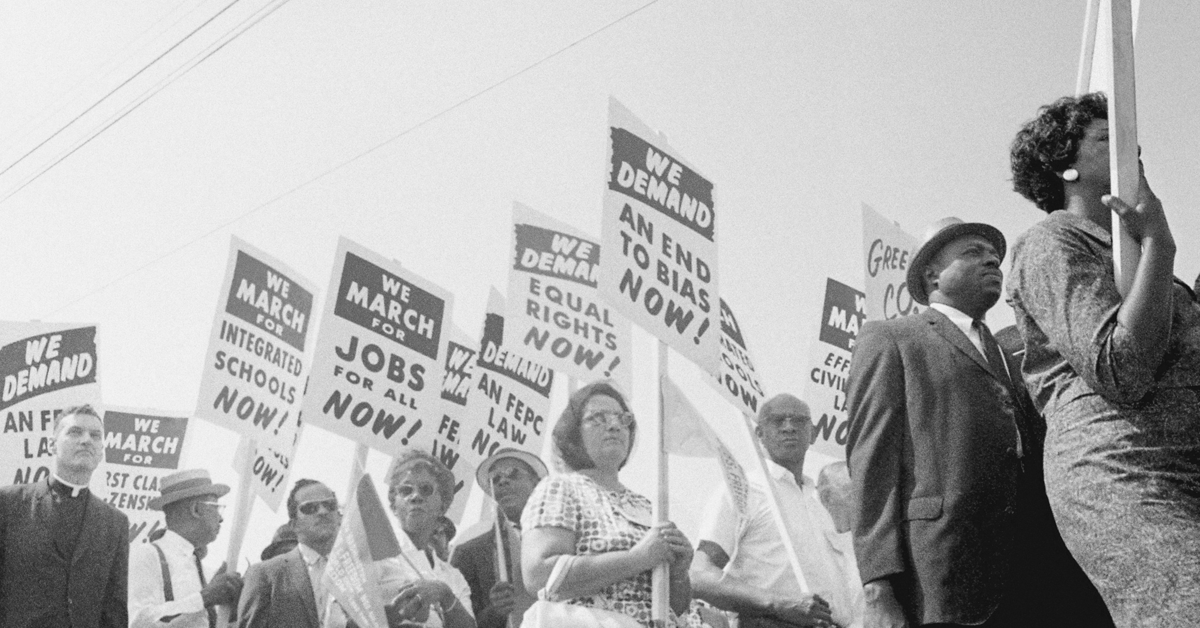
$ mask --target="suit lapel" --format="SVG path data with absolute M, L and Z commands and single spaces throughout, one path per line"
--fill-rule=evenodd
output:
M 296 582 L 303 588 L 299 593 L 306 602 L 305 607 L 311 626 L 320 626 L 313 584 L 309 575 L 308 568 L 298 547 L 287 555 L 290 561 L 289 565 L 295 574 Z
M 107 520 L 101 516 L 101 502 L 89 489 L 86 497 L 87 501 L 81 523 L 81 532 L 78 537 L 71 560 L 72 564 L 79 560 L 86 552 L 86 546 L 94 539 L 107 537 L 107 531 L 105 527 Z M 86 532 L 91 529 L 95 529 L 94 535 Z
M 1001 374 L 993 372 L 987 361 L 966 335 L 952 322 L 945 315 L 933 308 L 927 308 L 922 314 L 937 334 L 969 357 L 977 364 L 987 372 L 999 380 Z
M 36 525 L 32 526 L 34 533 L 40 537 L 40 542 L 49 549 L 44 554 L 60 562 L 67 562 L 68 558 L 60 553 L 52 531 L 53 527 L 50 515 L 54 509 L 52 490 L 49 478 L 36 484 L 34 499 L 35 505 L 35 517 Z

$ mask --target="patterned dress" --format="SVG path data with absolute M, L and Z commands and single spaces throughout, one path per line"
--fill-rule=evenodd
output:
M 522 529 L 526 531 L 541 527 L 553 527 L 571 530 L 576 536 L 576 555 L 598 554 L 631 549 L 647 532 L 651 521 L 652 503 L 645 497 L 626 489 L 615 491 L 604 488 L 585 475 L 577 473 L 550 476 L 539 483 L 531 495 L 522 514 Z M 595 595 L 563 601 L 573 604 L 604 609 L 629 615 L 645 626 L 651 626 L 651 571 L 644 571 L 633 578 L 613 583 Z M 678 620 L 679 625 L 703 626 L 695 612 L 690 612 Z
M 1165 354 L 1159 359 L 1137 346 L 1116 322 L 1121 300 L 1113 279 L 1111 234 L 1084 218 L 1058 210 L 1023 235 L 1014 247 L 1009 297 L 1026 350 L 1023 368 L 1030 392 L 1046 418 L 1045 483 L 1063 538 L 1103 595 L 1118 626 L 1200 626 L 1200 306 L 1186 286 L 1176 283 L 1171 301 L 1161 305 L 1172 309 L 1172 325 Z

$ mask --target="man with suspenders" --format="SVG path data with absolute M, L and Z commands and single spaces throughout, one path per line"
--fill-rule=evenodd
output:
M 131 551 L 129 566 L 129 615 L 132 628 L 213 628 L 216 624 L 218 605 L 235 607 L 242 587 L 241 577 L 223 566 L 214 574 L 205 574 L 202 563 L 208 544 L 216 539 L 222 520 L 219 498 L 229 492 L 229 486 L 213 483 L 207 471 L 195 469 L 179 471 L 164 477 L 159 483 L 160 495 L 148 503 L 150 508 L 163 511 L 166 525 L 166 532 L 153 542 L 136 545 Z

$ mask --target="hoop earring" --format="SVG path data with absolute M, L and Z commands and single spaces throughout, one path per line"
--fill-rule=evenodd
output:
M 1071 182 L 1078 180 L 1079 176 L 1079 172 L 1073 168 L 1068 168 L 1062 172 L 1061 176 L 1064 181 Z

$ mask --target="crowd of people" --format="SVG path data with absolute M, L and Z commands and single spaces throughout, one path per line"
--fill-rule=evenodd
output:
M 495 525 L 482 535 L 453 544 L 454 524 L 444 517 L 454 497 L 454 477 L 437 458 L 413 449 L 394 459 L 385 482 L 403 556 L 379 561 L 388 625 L 459 628 L 624 627 L 654 626 L 652 571 L 665 565 L 669 625 L 743 628 L 961 626 L 1011 627 L 1200 626 L 1200 304 L 1193 289 L 1173 277 L 1175 243 L 1161 206 L 1144 177 L 1134 205 L 1110 196 L 1107 110 L 1103 95 L 1092 94 L 1048 104 L 1020 131 L 1010 151 L 1015 189 L 1049 215 L 1015 242 L 1007 294 L 1017 325 L 993 334 L 984 320 L 1003 295 L 1004 236 L 993 226 L 950 218 L 933 223 L 911 258 L 906 284 L 914 300 L 929 307 L 918 314 L 862 326 L 848 376 L 846 461 L 827 465 L 814 483 L 803 471 L 814 428 L 808 405 L 798 397 L 782 393 L 763 403 L 754 419 L 767 473 L 752 478 L 743 504 L 726 487 L 711 494 L 694 540 L 672 522 L 654 520 L 650 501 L 620 480 L 638 433 L 638 422 L 623 394 L 608 382 L 594 382 L 572 393 L 550 436 L 563 472 L 553 474 L 537 456 L 515 449 L 499 449 L 478 468 L 475 481 L 495 505 Z M 352 625 L 322 577 L 342 520 L 335 492 L 313 479 L 296 481 L 287 499 L 288 520 L 244 577 L 226 566 L 207 574 L 201 560 L 221 529 L 221 497 L 230 491 L 202 470 L 182 470 L 164 478 L 150 507 L 163 512 L 165 532 L 129 551 L 126 517 L 86 489 L 103 453 L 103 423 L 93 408 L 66 409 L 54 420 L 54 473 L 44 482 L 0 488 L 0 627 L 213 627 L 221 614 L 237 627 L 310 628 Z M 1129 291 L 1122 296 L 1113 277 L 1111 214 L 1142 249 Z

